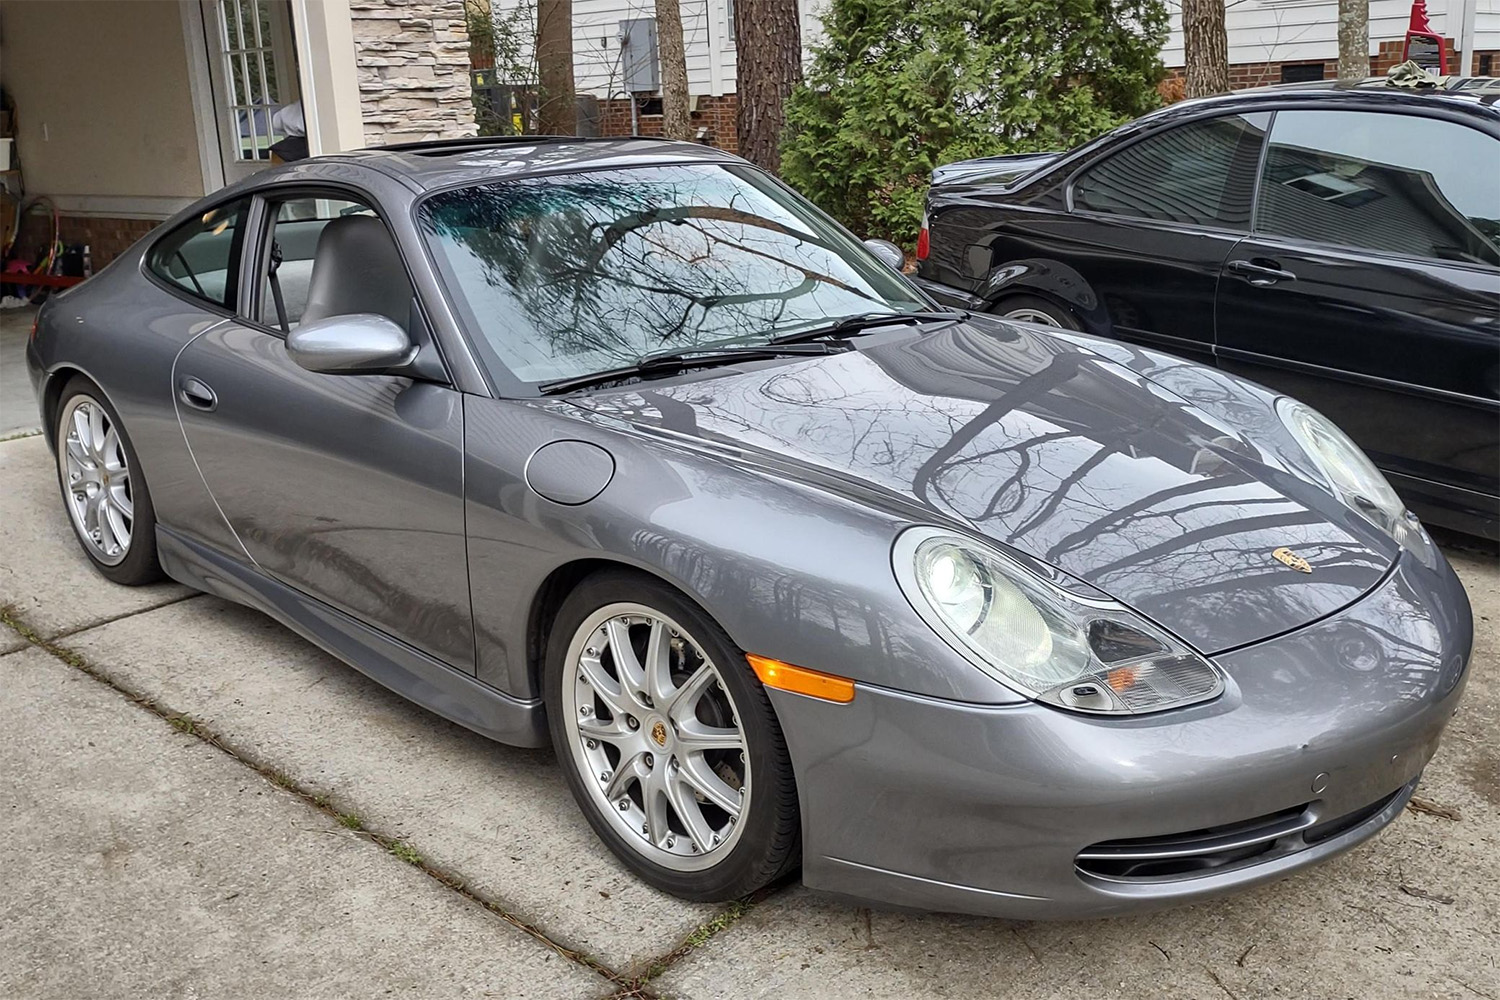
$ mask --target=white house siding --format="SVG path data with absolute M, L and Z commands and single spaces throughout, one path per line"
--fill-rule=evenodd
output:
M 1337 0 L 1231 0 L 1226 13 L 1229 64 L 1337 60 Z M 1411 0 L 1370 0 L 1370 55 L 1376 55 L 1380 43 L 1403 39 L 1410 18 Z M 1477 0 L 1475 52 L 1500 49 L 1500 0 Z M 1457 0 L 1428 0 L 1427 9 L 1433 30 L 1457 42 L 1460 4 Z M 1164 63 L 1170 68 L 1184 65 L 1180 5 L 1171 2 L 1171 33 L 1162 53 Z
M 578 92 L 605 99 L 622 95 L 622 73 L 618 28 L 622 20 L 655 17 L 654 0 L 573 0 L 575 86 Z M 717 97 L 735 93 L 736 49 L 730 22 L 730 0 L 680 0 L 689 88 L 692 95 Z M 822 0 L 799 0 L 804 48 L 822 35 L 818 14 Z M 497 22 L 516 18 L 518 9 L 531 13 L 535 3 L 512 0 L 493 0 L 492 9 Z M 517 23 L 518 34 L 528 40 L 521 57 L 528 60 L 530 23 Z

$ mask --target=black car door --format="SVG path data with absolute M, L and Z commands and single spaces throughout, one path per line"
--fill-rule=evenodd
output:
M 1248 113 L 1197 119 L 1154 132 L 1082 170 L 1070 183 L 1068 213 L 1017 219 L 1002 239 L 1005 258 L 1045 257 L 1076 272 L 1093 294 L 1111 336 L 1211 362 L 1214 292 L 1221 265 L 1237 242 L 1248 232 L 1255 173 L 1269 113 Z
M 1261 175 L 1253 235 L 1239 244 L 1224 265 L 1216 306 L 1217 351 L 1221 366 L 1305 399 L 1347 430 L 1425 517 L 1471 531 L 1493 532 L 1500 470 L 1500 211 L 1500 136 L 1460 120 L 1409 113 L 1310 109 L 1277 111 Z

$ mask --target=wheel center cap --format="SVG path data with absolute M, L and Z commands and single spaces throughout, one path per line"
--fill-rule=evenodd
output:
M 653 742 L 659 747 L 666 747 L 668 740 L 668 732 L 667 728 L 663 722 L 659 720 L 652 725 L 650 732 L 650 736 Z

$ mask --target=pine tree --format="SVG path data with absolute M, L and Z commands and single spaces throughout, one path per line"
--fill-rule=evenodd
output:
M 912 246 L 930 173 L 936 165 L 979 155 L 1065 149 L 1157 106 L 1156 82 L 1165 74 L 1159 55 L 1169 22 L 1163 0 L 831 0 L 824 21 L 825 36 L 806 79 L 787 104 L 788 128 L 782 144 L 782 177 L 863 237 L 879 236 Z

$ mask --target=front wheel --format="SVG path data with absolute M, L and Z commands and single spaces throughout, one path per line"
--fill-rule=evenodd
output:
M 575 797 L 596 833 L 623 862 L 651 886 L 695 901 L 722 901 L 742 896 L 778 878 L 798 862 L 799 816 L 789 755 L 770 701 L 739 650 L 705 611 L 655 578 L 628 572 L 610 572 L 587 579 L 565 600 L 557 615 L 546 659 L 545 691 L 553 742 Z
M 154 511 L 136 453 L 117 414 L 94 383 L 79 375 L 65 386 L 59 403 L 55 437 L 57 472 L 64 503 L 80 546 L 99 572 L 116 583 L 141 586 L 163 578 L 156 551 Z

